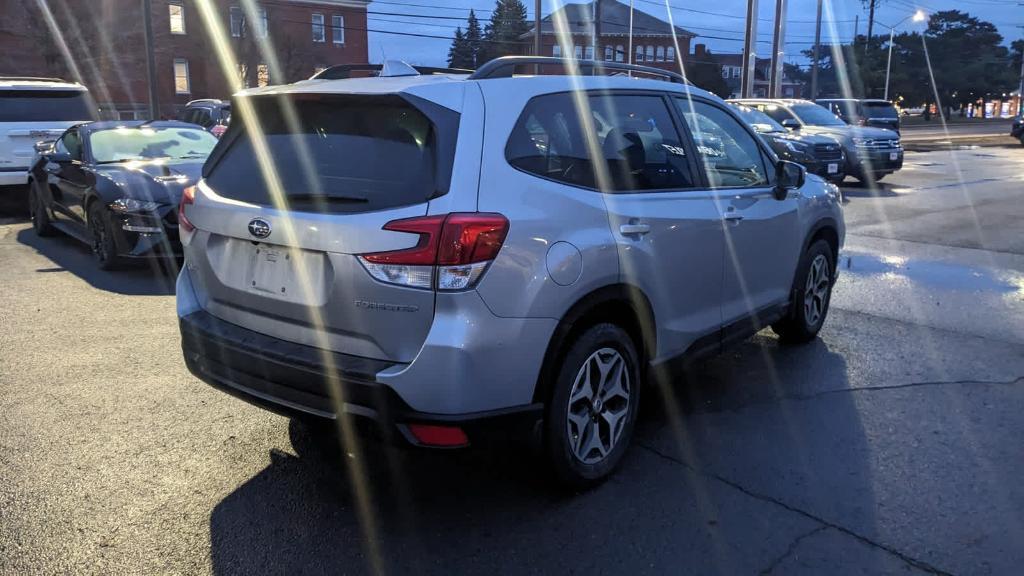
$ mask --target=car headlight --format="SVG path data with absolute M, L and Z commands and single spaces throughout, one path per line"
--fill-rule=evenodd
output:
M 866 147 L 871 144 L 872 141 L 870 139 L 857 137 L 853 137 L 852 140 L 855 146 L 860 147 Z
M 784 140 L 783 142 L 787 149 L 788 149 L 792 152 L 800 154 L 805 154 L 810 146 L 805 143 L 789 140 Z
M 157 209 L 161 204 L 153 201 L 143 201 L 131 198 L 122 198 L 109 203 L 109 208 L 113 211 L 119 213 L 138 213 L 151 212 Z

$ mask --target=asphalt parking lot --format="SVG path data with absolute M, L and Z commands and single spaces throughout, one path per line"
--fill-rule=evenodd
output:
M 831 313 L 819 340 L 803 347 L 783 347 L 768 330 L 661 389 L 650 389 L 633 447 L 616 477 L 593 491 L 569 496 L 550 487 L 526 450 L 513 447 L 491 452 L 435 453 L 396 451 L 368 443 L 359 455 L 346 454 L 304 427 L 215 391 L 191 376 L 182 363 L 174 307 L 172 273 L 147 267 L 110 274 L 96 270 L 85 247 L 66 237 L 36 238 L 27 222 L 8 218 L 0 229 L 0 573 L 441 573 L 892 574 L 1019 574 L 1024 562 L 1024 238 L 1024 148 L 1009 146 L 907 154 L 907 166 L 876 190 L 847 186 L 847 244 Z

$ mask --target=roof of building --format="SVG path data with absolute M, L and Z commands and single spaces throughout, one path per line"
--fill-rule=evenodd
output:
M 593 17 L 593 1 L 580 4 L 567 4 L 542 19 L 541 26 L 542 34 L 554 34 L 553 17 L 564 13 L 568 29 L 571 34 L 590 34 Z M 616 0 L 596 0 L 600 2 L 601 18 L 601 35 L 629 35 L 630 7 Z M 634 37 L 651 36 L 673 36 L 673 27 L 666 22 L 639 9 L 633 9 L 633 33 Z M 687 38 L 696 38 L 697 34 L 675 25 L 675 36 Z M 527 37 L 535 33 L 533 28 L 522 37 Z

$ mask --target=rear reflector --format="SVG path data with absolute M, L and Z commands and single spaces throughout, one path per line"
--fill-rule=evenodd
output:
M 195 186 L 190 186 L 185 188 L 180 199 L 178 210 L 178 216 L 179 230 L 189 233 L 195 230 L 195 227 L 185 215 L 185 205 L 194 205 L 196 188 Z
M 458 447 L 467 446 L 469 442 L 468 438 L 462 429 L 457 427 L 421 424 L 409 424 L 407 427 L 409 431 L 418 442 L 423 445 L 437 447 Z

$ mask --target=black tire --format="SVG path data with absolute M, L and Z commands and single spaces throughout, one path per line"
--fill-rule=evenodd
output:
M 115 240 L 108 219 L 104 217 L 102 205 L 98 202 L 93 202 L 90 206 L 88 212 L 88 225 L 91 241 L 92 252 L 100 269 L 105 270 L 114 270 L 122 266 L 125 261 L 118 254 Z
M 606 479 L 620 462 L 630 443 L 636 419 L 641 387 L 640 373 L 635 343 L 626 331 L 614 324 L 602 323 L 588 328 L 572 341 L 562 359 L 546 410 L 544 429 L 544 448 L 555 478 L 562 485 L 575 489 L 585 489 Z M 619 384 L 626 393 L 625 398 L 610 386 L 582 387 L 578 391 L 589 390 L 594 393 L 580 395 L 570 404 L 577 379 L 585 368 L 592 377 L 603 362 L 607 362 L 607 374 L 623 374 L 627 379 L 613 378 L 607 384 Z M 586 461 L 577 456 L 577 452 L 585 450 L 586 439 L 594 439 L 592 433 L 597 433 L 596 440 L 601 446 L 586 450 L 586 454 L 598 457 L 593 461 Z M 576 421 L 582 420 L 587 427 L 575 434 L 570 429 L 579 430 L 579 425 L 570 423 L 570 409 L 574 410 Z M 617 372 L 620 361 L 623 373 Z
M 48 211 L 43 204 L 42 199 L 38 193 L 35 181 L 31 181 L 29 185 L 28 200 L 30 217 L 33 225 L 33 229 L 37 236 L 45 237 L 54 235 L 56 231 L 51 222 Z
M 810 246 L 801 259 L 792 290 L 792 299 L 789 313 L 785 318 L 772 325 L 773 331 L 780 336 L 780 340 L 789 343 L 805 343 L 815 338 L 823 325 L 828 313 L 834 279 L 835 261 L 832 248 L 826 240 L 817 240 Z M 816 262 L 822 262 L 827 269 L 818 271 L 825 273 L 824 278 L 816 281 L 811 273 L 819 273 L 811 269 Z M 813 299 L 808 307 L 808 298 Z M 813 284 L 814 291 L 808 288 Z M 827 285 L 820 284 L 823 280 Z

